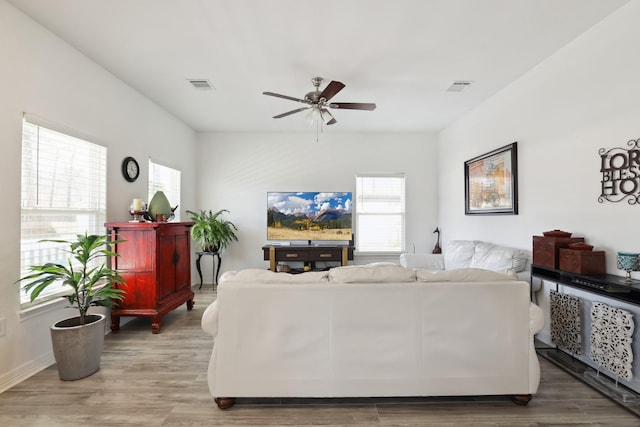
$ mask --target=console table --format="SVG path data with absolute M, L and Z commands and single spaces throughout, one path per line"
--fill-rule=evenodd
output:
M 566 286 L 619 301 L 625 302 L 633 305 L 640 306 L 640 280 L 626 282 L 624 277 L 609 274 L 591 275 L 583 275 L 535 265 L 531 266 L 531 276 L 560 285 Z M 559 347 L 552 347 L 548 348 L 537 348 L 537 353 L 578 379 L 598 390 L 640 417 L 640 402 L 637 398 L 637 394 L 608 377 L 603 373 L 595 375 L 586 362 L 569 354 Z
M 321 245 L 315 246 L 311 245 L 291 246 L 266 245 L 262 247 L 264 255 L 264 260 L 270 261 L 270 270 L 276 271 L 277 261 L 302 262 L 314 269 L 315 269 L 315 263 L 319 261 L 333 261 L 340 262 L 343 267 L 347 265 L 349 260 L 354 260 L 353 256 L 355 247 L 351 245 Z
M 602 295 L 612 299 L 622 301 L 636 305 L 640 305 L 640 280 L 633 280 L 630 282 L 626 282 L 624 277 L 609 274 L 595 275 L 582 275 L 544 267 L 532 265 L 531 270 L 531 276 L 559 284 L 579 289 L 596 294 Z

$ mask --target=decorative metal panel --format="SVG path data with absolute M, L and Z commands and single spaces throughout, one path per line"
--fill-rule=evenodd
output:
M 591 311 L 591 346 L 590 357 L 594 362 L 626 380 L 631 380 L 633 376 L 632 369 L 633 356 L 632 345 L 632 337 L 634 330 L 633 313 L 599 302 L 594 302 Z
M 582 327 L 580 305 L 580 298 L 570 295 L 560 293 L 552 290 L 550 294 L 551 337 L 553 342 L 559 347 L 573 354 L 582 354 L 582 344 L 581 333 Z

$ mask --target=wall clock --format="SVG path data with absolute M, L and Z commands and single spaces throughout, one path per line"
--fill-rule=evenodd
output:
M 130 182 L 134 182 L 139 176 L 140 170 L 138 162 L 132 157 L 126 157 L 122 163 L 122 172 L 125 179 Z

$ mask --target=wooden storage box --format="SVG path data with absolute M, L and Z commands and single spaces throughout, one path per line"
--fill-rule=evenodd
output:
M 559 269 L 559 250 L 562 248 L 568 248 L 569 243 L 584 242 L 584 237 L 557 237 L 533 236 L 533 264 L 544 267 L 555 269 Z
M 590 251 L 567 249 L 563 248 L 559 250 L 559 269 L 561 270 L 578 274 L 595 275 L 606 274 L 605 253 L 604 251 Z

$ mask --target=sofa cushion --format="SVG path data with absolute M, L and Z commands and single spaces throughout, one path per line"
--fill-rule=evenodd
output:
M 464 269 L 446 270 L 435 271 L 437 270 L 416 270 L 416 276 L 418 281 L 425 282 L 481 282 L 504 281 L 514 281 L 518 279 L 514 270 L 507 270 L 503 272 L 499 272 L 481 269 L 471 268 Z
M 501 246 L 485 242 L 477 241 L 475 244 L 475 250 L 468 268 L 478 268 L 495 271 L 500 271 L 508 269 L 512 269 L 518 272 L 524 271 L 527 265 L 528 260 L 527 253 L 523 250 Z
M 327 281 L 328 271 L 308 272 L 298 274 L 284 273 L 280 273 L 265 269 L 245 269 L 238 271 L 228 271 L 224 273 L 219 282 L 246 282 L 269 283 L 310 283 Z
M 411 254 L 400 254 L 400 266 L 417 269 L 436 270 L 444 270 L 444 259 L 442 254 L 415 253 Z
M 329 281 L 335 283 L 367 283 L 396 282 L 411 282 L 415 281 L 415 272 L 413 269 L 402 267 L 396 264 L 371 264 L 367 265 L 361 265 L 337 267 L 329 270 Z
M 476 241 L 462 240 L 454 240 L 445 243 L 443 247 L 443 251 L 444 265 L 446 270 L 451 270 L 463 268 L 469 268 L 471 264 L 471 261 L 475 253 Z

